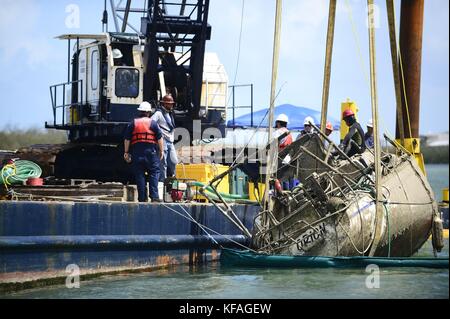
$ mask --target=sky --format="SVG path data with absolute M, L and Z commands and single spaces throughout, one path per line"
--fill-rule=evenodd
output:
M 49 89 L 50 85 L 65 82 L 67 78 L 67 43 L 53 38 L 58 35 L 69 33 L 101 33 L 102 0 L 0 0 L 0 86 L 0 127 L 44 127 L 44 122 L 53 120 Z M 217 53 L 228 74 L 230 84 L 254 84 L 254 109 L 268 108 L 269 103 L 275 9 L 275 0 L 211 0 L 209 19 L 212 29 L 212 38 L 207 43 L 207 51 Z M 283 0 L 281 46 L 277 88 L 278 95 L 275 105 L 287 103 L 311 108 L 320 111 L 321 104 L 328 8 L 328 0 Z M 360 122 L 365 123 L 371 118 L 370 91 L 368 80 L 369 70 L 368 35 L 366 24 L 367 10 L 365 0 L 338 0 L 329 102 L 329 115 L 339 119 L 340 104 L 348 98 L 356 102 L 360 110 L 358 115 Z M 449 131 L 449 0 L 425 0 L 423 51 L 422 64 L 420 133 L 425 134 Z M 376 32 L 376 48 L 378 95 L 381 131 L 395 136 L 395 97 L 390 52 L 385 1 L 375 0 L 379 17 Z M 244 104 L 249 100 L 247 92 L 241 91 L 236 102 Z M 399 23 L 400 5 L 396 0 L 397 23 Z M 240 45 L 241 14 L 243 6 L 242 32 Z M 133 0 L 137 7 L 143 0 Z M 109 29 L 113 29 L 111 12 Z M 79 19 L 74 18 L 78 11 Z

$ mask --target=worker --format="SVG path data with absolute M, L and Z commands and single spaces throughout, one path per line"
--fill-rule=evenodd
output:
M 328 137 L 332 134 L 333 130 L 333 126 L 331 122 L 329 121 L 327 121 L 326 124 L 325 135 Z
M 276 130 L 274 134 L 274 138 L 278 139 L 278 150 L 280 151 L 284 150 L 287 146 L 291 145 L 293 141 L 292 135 L 287 128 L 289 121 L 289 117 L 285 114 L 281 114 L 276 118 L 275 125 Z M 288 180 L 282 181 L 282 186 L 283 190 L 290 190 L 293 186 L 293 178 L 289 176 Z M 291 159 L 290 155 L 288 153 L 282 160 L 282 165 L 288 165 Z
M 364 132 L 360 124 L 356 121 L 355 115 L 353 111 L 348 109 L 343 112 L 343 119 L 348 127 L 349 127 L 349 131 L 342 142 L 339 147 L 343 150 L 346 155 L 350 157 L 356 154 L 362 154 L 365 150 Z
M 114 66 L 126 66 L 126 65 L 123 61 L 123 55 L 121 51 L 122 50 L 115 48 L 117 49 L 113 49 L 112 52 L 114 62 Z
M 280 151 L 287 147 L 288 146 L 293 142 L 292 136 L 287 128 L 287 126 L 289 122 L 288 116 L 284 114 L 280 114 L 277 118 L 275 122 L 275 126 L 276 130 L 274 134 L 274 138 L 278 138 L 281 137 L 281 139 L 277 142 L 279 142 L 278 146 Z M 282 137 L 280 136 L 285 135 Z
M 302 130 L 297 138 L 298 139 L 305 135 L 314 133 L 314 130 L 311 124 L 315 125 L 313 117 L 307 116 L 304 120 L 304 129 Z
M 325 135 L 328 137 L 332 134 L 333 130 L 333 126 L 331 122 L 327 120 L 325 130 Z M 330 144 L 329 144 L 328 140 L 324 139 L 323 142 L 324 149 L 327 150 Z
M 175 103 L 172 95 L 168 94 L 163 97 L 161 101 L 161 106 L 156 110 L 152 117 L 153 120 L 158 124 L 161 129 L 163 135 L 164 141 L 164 156 L 161 162 L 161 170 L 160 181 L 165 182 L 166 178 L 174 176 L 176 171 L 176 166 L 178 162 L 178 157 L 174 145 L 174 137 L 175 121 L 173 115 L 173 108 Z
M 142 102 L 137 110 L 139 111 L 139 117 L 130 122 L 126 130 L 124 140 L 124 159 L 127 163 L 131 163 L 132 170 L 137 185 L 139 202 L 148 202 L 147 187 L 147 183 L 145 175 L 147 173 L 149 177 L 149 189 L 150 197 L 152 202 L 161 202 L 158 193 L 158 183 L 160 172 L 160 162 L 163 157 L 163 142 L 162 133 L 157 123 L 150 119 L 151 109 L 150 103 L 146 102 Z
M 367 148 L 374 148 L 374 144 L 373 127 L 373 123 L 372 119 L 370 119 L 366 126 L 367 126 L 367 131 L 364 136 L 365 143 Z

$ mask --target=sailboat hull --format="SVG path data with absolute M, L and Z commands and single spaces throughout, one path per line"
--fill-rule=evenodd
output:
M 307 190 L 304 198 L 299 200 L 294 191 L 291 197 L 282 199 L 273 197 L 270 210 L 272 215 L 266 224 L 259 219 L 260 229 L 266 229 L 256 237 L 254 243 L 260 252 L 304 256 L 349 256 L 368 255 L 370 250 L 374 250 L 374 256 L 392 256 L 401 257 L 410 256 L 417 252 L 430 236 L 434 214 L 438 213 L 438 207 L 435 201 L 433 192 L 425 177 L 412 157 L 406 156 L 401 157 L 391 154 L 385 159 L 382 181 L 383 203 L 383 213 L 380 220 L 376 221 L 376 207 L 372 188 L 357 187 L 338 196 L 324 198 L 330 186 L 324 182 L 326 176 L 316 177 L 317 182 L 308 184 L 312 178 L 306 178 L 305 185 Z M 347 163 L 343 163 L 339 170 L 357 180 L 362 176 L 351 172 Z M 367 167 L 373 164 L 373 156 L 367 152 L 360 156 Z M 342 178 L 334 178 L 337 187 L 342 187 L 349 182 Z M 381 223 L 381 233 L 375 235 L 376 223 Z M 377 247 L 373 247 L 375 236 L 380 236 Z

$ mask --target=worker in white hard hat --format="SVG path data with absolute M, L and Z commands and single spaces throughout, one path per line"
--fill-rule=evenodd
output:
M 304 125 L 304 129 L 302 130 L 301 131 L 297 138 L 297 140 L 306 135 L 314 133 L 314 130 L 311 124 L 315 124 L 314 120 L 311 116 L 307 116 L 304 120 L 303 127 Z
M 284 114 L 280 114 L 276 119 L 275 124 L 275 129 L 274 138 L 278 139 L 278 150 L 280 151 L 284 150 L 287 146 L 291 145 L 293 141 L 292 135 L 289 131 L 287 127 L 289 120 L 288 116 Z M 282 186 L 284 190 L 290 190 L 290 184 L 294 180 L 289 179 L 282 182 Z M 282 160 L 282 164 L 285 165 L 289 164 L 291 158 L 288 153 Z
M 117 49 L 113 49 L 112 52 L 114 63 L 115 66 L 126 66 L 122 59 L 123 59 L 123 55 L 121 51 L 122 50 L 115 48 Z
M 281 151 L 293 142 L 292 136 L 287 128 L 287 126 L 289 122 L 288 116 L 284 114 L 280 114 L 276 119 L 275 124 L 275 128 L 276 130 L 274 134 L 274 138 L 282 138 L 278 141 L 279 143 L 279 150 Z
M 373 148 L 374 146 L 373 126 L 373 122 L 372 119 L 370 119 L 367 124 L 367 131 L 364 136 L 365 142 L 367 148 Z
M 142 102 L 137 110 L 139 111 L 139 117 L 130 122 L 125 132 L 124 141 L 124 159 L 127 163 L 131 163 L 132 171 L 137 185 L 139 202 L 148 202 L 147 187 L 147 183 L 145 173 L 148 173 L 149 181 L 149 194 L 152 202 L 161 202 L 158 193 L 158 184 L 160 173 L 160 163 L 163 156 L 164 145 L 162 132 L 157 123 L 150 118 L 152 109 L 150 103 L 146 102 Z

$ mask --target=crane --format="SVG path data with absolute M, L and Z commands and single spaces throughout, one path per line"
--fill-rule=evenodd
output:
M 142 6 L 142 1 L 123 0 L 119 1 L 109 0 L 115 29 L 109 33 L 106 5 L 102 20 L 104 33 L 96 34 L 64 34 L 56 38 L 68 41 L 67 82 L 50 86 L 53 115 L 53 123 L 44 123 L 47 128 L 67 131 L 70 143 L 57 153 L 53 173 L 60 178 L 85 178 L 124 181 L 130 178 L 128 168 L 121 160 L 123 133 L 127 125 L 137 114 L 137 108 L 142 101 L 149 101 L 155 109 L 163 95 L 170 93 L 175 99 L 174 117 L 177 126 L 185 129 L 189 134 L 189 142 L 208 128 L 217 128 L 223 133 L 225 129 L 228 76 L 216 53 L 205 53 L 206 42 L 211 38 L 211 27 L 208 23 L 209 0 L 147 0 Z M 132 21 L 140 21 L 140 28 L 133 25 Z

